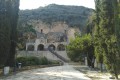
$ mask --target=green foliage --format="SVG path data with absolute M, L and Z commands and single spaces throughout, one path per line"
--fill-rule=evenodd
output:
M 25 66 L 26 64 L 27 58 L 23 57 L 18 57 L 16 60 L 17 63 L 22 63 L 22 66 Z
M 19 57 L 16 59 L 17 63 L 22 63 L 22 66 L 27 66 L 36 65 L 40 65 L 41 64 L 43 59 L 40 59 L 36 57 Z M 43 60 L 43 62 L 44 62 L 44 61 Z
M 118 31 L 119 27 L 118 20 L 119 22 L 118 17 L 119 19 L 118 15 L 119 15 L 117 11 L 116 10 L 120 9 L 118 8 L 118 4 L 117 0 L 96 0 L 96 19 L 95 30 L 94 35 L 95 47 L 95 51 L 96 57 L 99 63 L 100 62 L 104 62 L 108 70 L 115 75 L 116 78 L 118 78 L 118 73 L 120 72 L 119 70 L 120 64 L 119 66 L 120 62 L 120 58 L 119 54 L 120 56 L 119 48 L 120 44 L 119 46 L 119 36 L 118 38 L 119 34 Z
M 58 61 L 52 60 L 54 61 L 49 61 L 49 64 L 60 64 L 60 62 Z
M 24 23 L 26 25 L 27 22 L 31 20 L 36 20 L 36 21 L 40 20 L 48 24 L 52 24 L 50 23 L 55 22 L 61 21 L 63 22 L 65 21 L 68 25 L 72 27 L 76 26 L 82 29 L 85 25 L 89 16 L 90 16 L 93 11 L 92 9 L 87 8 L 80 6 L 66 6 L 62 5 L 50 4 L 50 5 L 43 7 L 37 8 L 39 9 L 27 10 L 21 10 L 20 13 L 19 23 L 18 27 L 20 27 L 21 28 Z
M 82 56 L 85 56 L 87 53 L 92 51 L 93 50 L 89 51 L 89 50 L 92 44 L 92 40 L 90 35 L 88 34 L 89 35 L 85 35 L 81 37 L 76 37 L 73 41 L 72 39 L 67 47 L 67 51 L 68 55 L 72 61 L 82 61 L 84 57 Z
M 95 23 L 96 18 L 95 11 L 94 11 L 90 17 L 89 16 L 88 20 L 85 31 L 88 35 L 89 32 L 92 36 L 93 34 Z
M 10 0 L 11 2 L 11 10 L 10 8 L 11 12 L 10 17 L 11 15 L 10 19 L 11 23 L 10 21 L 11 24 L 9 25 L 11 29 L 10 30 L 10 38 L 11 44 L 10 45 L 10 49 L 9 53 L 10 53 L 8 56 L 7 62 L 6 62 L 5 66 L 14 66 L 15 62 L 14 58 L 15 59 L 16 48 L 17 42 L 17 25 L 18 19 L 19 5 L 19 0 Z
M 17 63 L 22 63 L 22 66 L 27 66 L 38 65 L 42 65 L 55 64 L 59 64 L 59 62 L 57 61 L 50 61 L 45 57 L 40 58 L 36 57 L 19 57 L 16 59 Z
M 18 46 L 19 50 L 25 50 L 26 44 L 27 39 L 28 41 L 28 38 L 33 39 L 36 37 L 36 33 L 35 28 L 34 30 L 32 25 L 25 24 L 27 25 L 24 27 L 18 27 Z
M 94 11 L 91 9 L 80 6 L 66 6 L 62 5 L 50 4 L 50 5 L 43 7 L 37 8 L 39 9 L 27 10 L 21 10 L 19 13 L 18 29 L 18 34 L 19 40 L 18 38 L 19 46 L 20 46 L 19 49 L 21 50 L 25 50 L 25 43 L 29 36 L 33 36 L 33 39 L 35 35 L 36 36 L 34 28 L 35 28 L 34 24 L 40 23 L 38 22 L 41 21 L 49 25 L 52 25 L 53 22 L 58 22 L 58 21 L 62 22 L 66 22 L 70 27 L 74 27 L 75 26 L 82 30 L 83 30 L 83 29 L 86 24 L 88 18 L 91 14 Z M 31 37 L 30 38 L 31 40 Z
M 46 57 L 42 57 L 44 58 L 41 58 L 41 64 L 44 65 L 49 64 L 49 62 L 47 58 Z
M 1 0 L 0 3 L 0 65 L 9 66 L 14 65 L 14 61 L 15 49 L 16 45 L 15 41 L 17 40 L 17 35 L 16 37 L 17 33 L 17 29 L 16 31 L 17 23 L 18 16 L 19 6 L 19 0 Z
M 6 61 L 7 57 L 8 58 L 10 47 L 9 49 L 10 45 L 10 26 L 11 28 L 10 23 L 10 15 L 11 11 L 10 13 L 11 4 L 10 6 L 10 1 L 5 2 L 7 1 L 0 1 L 0 65 L 4 65 Z M 6 13 L 5 9 L 8 10 Z

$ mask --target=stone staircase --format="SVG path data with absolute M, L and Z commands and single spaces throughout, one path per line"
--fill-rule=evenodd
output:
M 49 48 L 48 50 L 54 55 L 58 58 L 64 63 L 68 62 L 68 60 L 67 60 L 63 57 L 53 50 Z

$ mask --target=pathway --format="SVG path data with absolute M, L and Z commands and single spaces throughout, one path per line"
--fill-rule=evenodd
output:
M 92 80 L 88 78 L 84 75 L 84 74 L 74 69 L 72 65 L 67 65 L 66 63 L 66 65 L 54 67 L 44 68 L 39 69 L 35 69 L 31 70 L 18 73 L 16 75 L 10 76 L 4 79 L 0 79 L 1 80 Z

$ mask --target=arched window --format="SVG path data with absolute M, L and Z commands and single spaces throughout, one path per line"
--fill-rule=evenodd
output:
M 65 45 L 61 44 L 59 44 L 57 48 L 58 51 L 64 51 L 65 49 Z
M 34 51 L 34 45 L 28 45 L 27 50 L 28 51 Z
M 52 44 L 48 46 L 49 49 L 54 50 L 55 50 L 55 46 Z
M 37 50 L 40 51 L 44 51 L 44 45 L 43 44 L 39 44 Z

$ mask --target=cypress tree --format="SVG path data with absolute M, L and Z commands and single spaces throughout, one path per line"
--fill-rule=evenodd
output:
M 10 37 L 11 43 L 10 48 L 10 52 L 9 56 L 5 65 L 8 66 L 12 66 L 13 67 L 15 63 L 16 47 L 17 45 L 17 23 L 18 19 L 19 5 L 19 0 L 11 0 L 11 26 Z
M 11 23 L 10 25 L 11 21 L 10 23 L 11 19 L 10 21 L 11 17 L 10 14 L 11 16 L 11 7 L 10 0 L 0 0 L 0 64 L 2 67 L 5 63 L 8 57 L 10 48 L 10 27 Z
M 98 32 L 94 34 L 98 35 L 97 39 L 98 41 L 98 45 L 99 43 L 98 47 L 95 48 L 98 49 L 100 48 L 101 53 L 102 51 L 103 60 L 107 68 L 110 72 L 112 75 L 113 73 L 118 80 L 119 68 L 120 61 L 119 58 L 120 60 L 119 45 L 117 43 L 119 42 L 118 35 L 116 35 L 116 32 L 118 32 L 117 29 L 118 28 L 117 24 L 118 26 L 117 22 L 118 20 L 116 16 L 118 16 L 118 14 L 116 14 L 116 9 L 118 9 L 117 6 L 118 5 L 117 0 L 96 0 L 97 2 L 99 1 L 99 5 L 102 5 L 100 6 L 99 6 L 99 10 L 96 9 L 97 18 L 96 20 L 100 23 L 97 23 L 96 32 Z M 97 4 L 96 6 L 98 6 Z M 98 53 L 97 54 L 98 56 Z
M 16 34 L 17 36 L 17 32 L 16 28 L 17 26 L 17 22 L 19 7 L 19 0 L 0 0 L 0 66 L 2 66 L 6 65 L 10 66 L 11 63 L 13 63 L 14 59 L 13 60 L 15 53 L 16 44 L 15 42 L 17 39 Z
M 100 11 L 101 4 L 100 0 L 95 0 L 95 6 L 96 4 L 95 8 L 96 7 L 95 15 L 96 15 L 95 19 L 96 17 L 95 21 L 94 34 L 93 33 L 94 37 L 94 40 L 95 52 L 96 59 L 99 64 L 100 62 L 101 67 L 100 68 L 102 73 L 103 69 L 102 71 L 103 57 L 103 48 L 101 46 L 102 41 L 103 43 L 102 38 L 99 37 L 101 37 L 100 30 L 100 23 L 101 19 L 100 21 L 101 9 Z

